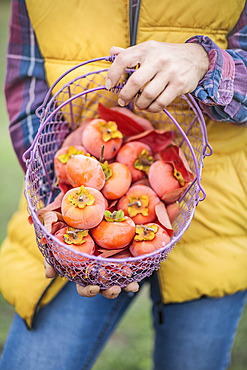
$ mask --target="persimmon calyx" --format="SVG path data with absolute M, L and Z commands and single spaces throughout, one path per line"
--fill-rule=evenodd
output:
M 102 137 L 104 142 L 107 142 L 112 139 L 119 138 L 123 138 L 123 134 L 119 131 L 116 122 L 112 121 L 101 121 L 100 124 L 100 128 L 102 133 Z
M 138 241 L 142 241 L 149 240 L 149 241 L 154 239 L 156 232 L 157 234 L 158 229 L 157 225 L 154 224 L 152 225 L 147 226 L 143 225 L 136 225 L 136 234 L 134 238 L 134 240 Z
M 70 158 L 76 155 L 80 154 L 87 155 L 82 151 L 77 149 L 73 146 L 70 146 L 67 153 L 63 154 L 59 156 L 58 157 L 59 161 L 64 164 L 66 164 Z
M 77 229 L 70 227 L 68 227 L 66 232 L 63 236 L 63 239 L 66 244 L 70 244 L 79 245 L 83 244 L 85 242 L 84 238 L 88 235 L 89 230 L 83 229 Z
M 104 161 L 104 163 L 100 163 L 102 168 L 105 175 L 105 181 L 107 181 L 112 175 L 112 171 L 107 161 Z
M 143 195 L 139 197 L 129 197 L 128 210 L 129 216 L 132 217 L 136 216 L 138 214 L 142 214 L 143 216 L 147 216 L 148 214 L 148 209 L 149 199 L 147 195 Z
M 126 220 L 126 218 L 124 214 L 123 210 L 120 210 L 111 212 L 108 210 L 107 209 L 104 213 L 105 220 L 109 222 L 122 222 Z
M 179 184 L 182 188 L 185 184 L 185 180 L 180 171 L 176 170 L 176 169 L 174 166 L 173 174 L 176 179 L 179 183 Z
M 93 204 L 95 200 L 94 196 L 86 190 L 83 184 L 75 195 L 70 194 L 68 197 L 68 201 L 70 201 L 74 206 L 82 209 Z
M 149 153 L 147 149 L 143 149 L 139 155 L 138 156 L 135 162 L 134 161 L 134 166 L 135 168 L 140 170 L 147 174 L 148 174 L 149 169 L 151 165 L 154 161 L 154 159 Z

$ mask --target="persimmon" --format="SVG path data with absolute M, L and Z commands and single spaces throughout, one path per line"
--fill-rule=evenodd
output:
M 109 264 L 104 264 L 104 266 L 99 269 L 98 274 L 98 280 L 99 282 L 105 284 L 110 282 L 114 277 L 114 281 L 116 278 L 118 279 L 122 277 L 131 277 L 133 272 L 132 269 L 132 262 L 129 262 L 124 264 L 118 263 L 114 263 L 114 265 L 113 266 L 110 262 Z M 111 257 L 109 258 L 123 259 L 131 257 L 133 257 L 129 250 L 129 248 L 122 250 L 118 253 Z
M 101 247 L 107 249 L 119 249 L 124 247 L 128 245 L 132 240 L 135 234 L 135 224 L 131 218 L 127 216 L 125 216 L 123 211 L 119 210 L 112 213 L 109 211 L 105 211 L 104 215 L 104 219 L 94 228 L 90 230 L 90 232 L 95 242 Z
M 180 213 L 181 213 L 182 209 L 178 201 L 173 203 L 169 204 L 166 207 L 167 213 L 171 223 L 172 225 L 176 219 Z
M 118 285 L 120 280 L 120 283 L 123 278 L 124 278 L 133 276 L 132 275 L 132 271 L 131 267 L 118 264 L 114 264 L 115 267 L 109 263 L 109 264 L 104 266 L 99 269 L 97 279 L 99 284 L 101 284 L 109 286 Z
M 92 119 L 88 118 L 84 118 L 77 128 L 70 132 L 63 142 L 62 147 L 64 146 L 68 146 L 72 145 L 74 146 L 78 145 L 82 145 L 82 135 L 83 131 L 86 126 Z
M 116 208 L 123 210 L 125 215 L 131 217 L 135 224 L 141 224 L 151 222 L 153 222 L 156 218 L 155 206 L 160 202 L 159 198 L 153 190 L 149 187 L 145 185 L 132 185 L 128 191 L 119 201 Z
M 131 174 L 127 166 L 121 163 L 115 162 L 109 164 L 105 164 L 108 168 L 107 170 L 108 174 L 103 189 L 101 190 L 103 194 L 107 199 L 111 199 L 112 200 L 121 198 L 128 190 L 131 184 L 132 180 Z
M 73 187 L 86 186 L 94 188 L 98 190 L 102 189 L 105 183 L 105 176 L 102 168 L 100 163 L 97 159 L 83 155 L 77 155 L 70 158 L 67 164 L 66 170 L 68 179 L 70 183 Z
M 151 148 L 147 145 L 141 142 L 137 141 L 133 141 L 127 143 L 122 146 L 117 155 L 116 160 L 117 161 L 126 165 L 129 169 L 131 173 L 133 182 L 137 181 L 141 179 L 147 175 L 149 170 L 150 165 L 152 164 L 154 160 L 152 156 L 152 152 Z
M 159 197 L 163 197 L 164 194 L 173 190 L 176 189 L 180 188 L 180 185 L 175 173 L 174 169 L 172 165 L 168 163 L 166 163 L 162 160 L 157 160 L 150 166 L 148 176 L 149 181 L 150 185 Z
M 157 224 L 153 223 L 150 223 L 142 225 L 136 225 L 136 234 L 133 241 L 129 247 L 131 254 L 135 257 L 145 254 L 151 253 L 158 249 L 163 247 L 170 242 L 170 238 L 166 231 L 162 227 Z
M 56 232 L 54 236 L 61 242 L 67 246 L 71 247 L 76 252 L 80 252 L 85 253 L 91 255 L 93 254 L 95 249 L 95 245 L 94 241 L 90 235 L 89 236 L 88 230 L 75 229 L 71 227 L 65 227 Z M 66 248 L 58 247 L 53 249 L 54 256 L 63 266 L 68 267 L 66 266 L 80 268 L 83 263 L 87 260 L 85 257 L 81 256 Z
M 64 196 L 62 200 L 61 210 L 65 222 L 70 226 L 80 229 L 88 229 L 92 228 L 96 226 L 100 223 L 103 218 L 106 204 L 104 197 L 98 190 L 93 188 L 81 186 L 76 188 L 70 189 Z
M 68 146 L 60 148 L 56 153 L 54 157 L 54 166 L 55 176 L 61 181 L 67 184 L 71 184 L 70 183 L 67 177 L 66 169 L 67 163 L 70 158 L 75 155 L 82 154 L 86 154 L 86 150 L 83 146 L 79 145 L 75 146 L 70 145 L 72 146 Z
M 173 166 L 174 170 L 174 175 L 179 182 L 179 183 L 181 187 L 185 186 L 190 183 L 194 180 L 194 176 L 190 169 L 189 165 L 187 161 L 186 157 L 181 148 L 174 144 L 171 144 L 164 148 L 160 151 L 160 156 L 162 160 L 166 163 L 170 163 Z
M 100 159 L 101 154 L 101 150 L 102 144 L 104 147 L 104 156 L 106 160 L 114 158 L 117 153 L 122 145 L 123 137 L 122 133 L 118 129 L 117 124 L 113 121 L 106 121 L 102 119 L 94 119 L 88 123 L 84 130 L 82 134 L 82 143 L 90 154 L 94 156 L 98 159 Z

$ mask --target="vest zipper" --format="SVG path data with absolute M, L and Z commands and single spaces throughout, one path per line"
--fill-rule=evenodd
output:
M 131 0 L 129 0 L 129 26 L 130 38 L 129 43 L 130 41 L 130 45 L 131 47 L 132 37 L 132 31 L 133 15 L 133 1 Z
M 130 37 L 130 46 L 132 46 L 136 44 L 137 35 L 137 31 L 138 25 L 140 8 L 141 0 L 137 0 L 136 3 L 136 7 L 134 16 L 134 20 L 133 17 L 133 0 L 129 0 L 129 19 Z

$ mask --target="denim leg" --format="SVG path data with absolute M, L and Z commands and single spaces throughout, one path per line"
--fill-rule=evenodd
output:
M 22 319 L 16 314 L 7 339 L 0 364 L 0 370 L 67 370 L 90 369 L 96 359 L 97 355 L 136 294 L 123 292 L 116 299 L 110 300 L 98 294 L 95 298 L 86 298 L 79 296 L 74 283 L 69 282 L 51 303 L 40 310 L 35 316 L 32 330 L 28 330 Z
M 216 299 L 207 297 L 183 303 L 162 305 L 156 304 L 153 307 L 154 326 L 156 334 L 154 356 L 154 366 L 155 370 L 222 370 L 227 368 L 230 363 L 230 354 L 238 324 L 246 301 L 247 291 L 243 291 Z M 155 300 L 155 290 L 153 290 L 153 297 Z

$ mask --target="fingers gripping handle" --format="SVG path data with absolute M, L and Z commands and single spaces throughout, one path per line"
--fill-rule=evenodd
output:
M 106 61 L 113 62 L 116 56 L 112 55 L 114 56 L 109 56 L 101 57 L 93 59 L 80 63 L 75 66 L 74 66 L 68 70 L 58 78 L 50 88 L 47 93 L 42 105 L 36 109 L 36 115 L 40 118 L 41 118 L 45 111 L 45 107 L 52 95 L 52 92 L 59 82 L 66 76 L 73 71 L 90 63 L 92 63 L 102 61 Z

